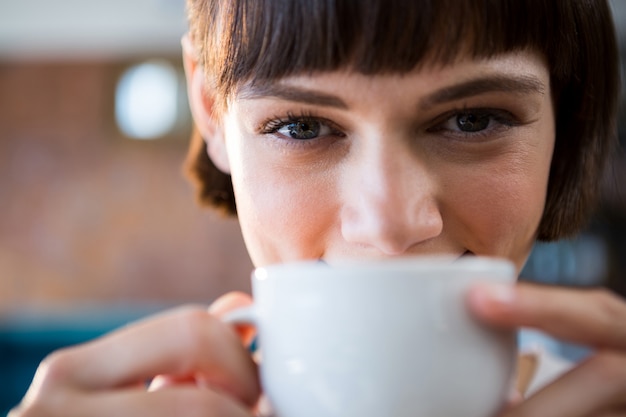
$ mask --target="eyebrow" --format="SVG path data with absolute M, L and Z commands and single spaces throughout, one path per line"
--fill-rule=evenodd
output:
M 544 94 L 546 88 L 543 82 L 533 76 L 510 76 L 496 75 L 477 78 L 438 90 L 420 100 L 419 105 L 422 109 L 436 105 L 465 98 L 493 92 L 507 92 L 521 94 Z
M 436 105 L 465 98 L 493 92 L 508 92 L 520 94 L 544 93 L 546 88 L 543 82 L 533 76 L 515 76 L 493 75 L 473 79 L 435 91 L 419 101 L 419 107 L 423 109 Z M 308 89 L 275 83 L 246 85 L 239 91 L 239 98 L 244 99 L 276 98 L 296 102 L 300 102 L 308 104 L 346 109 L 349 107 L 345 101 L 335 95 Z
M 334 107 L 342 109 L 347 109 L 348 105 L 340 98 L 334 95 L 306 89 L 274 83 L 269 83 L 261 85 L 249 85 L 244 87 L 239 94 L 239 98 L 244 99 L 255 99 L 271 97 L 282 99 L 290 101 L 299 102 L 321 106 Z

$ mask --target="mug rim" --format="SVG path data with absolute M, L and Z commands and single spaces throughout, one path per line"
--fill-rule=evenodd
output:
M 253 278 L 260 279 L 265 279 L 269 276 L 278 273 L 282 273 L 305 268 L 310 271 L 331 269 L 339 271 L 368 271 L 377 270 L 396 271 L 401 270 L 424 271 L 459 271 L 478 272 L 483 271 L 500 273 L 515 276 L 515 267 L 512 261 L 498 257 L 473 255 L 469 256 L 455 257 L 444 255 L 419 255 L 388 259 L 346 259 L 329 264 L 321 260 L 303 260 L 271 264 L 255 268 L 252 273 Z

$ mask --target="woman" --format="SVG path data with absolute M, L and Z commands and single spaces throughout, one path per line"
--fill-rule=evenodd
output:
M 238 216 L 250 255 L 256 266 L 302 259 L 388 258 L 420 254 L 485 255 L 508 258 L 521 270 L 535 240 L 554 240 L 577 233 L 590 213 L 604 164 L 613 144 L 618 83 L 616 47 L 609 9 L 604 1 L 562 0 L 469 1 L 326 1 L 189 0 L 190 33 L 183 42 L 191 108 L 201 141 L 194 142 L 190 155 L 203 200 Z M 238 336 L 248 339 L 247 331 L 238 335 L 218 319 L 224 313 L 251 301 L 244 294 L 228 294 L 208 310 L 190 307 L 164 313 L 94 341 L 55 353 L 43 362 L 24 401 L 10 416 L 164 415 L 251 416 L 261 394 L 255 367 Z M 603 291 L 578 291 L 521 284 L 511 291 L 497 287 L 477 287 L 468 294 L 468 302 L 478 318 L 494 326 L 534 328 L 596 349 L 595 355 L 526 399 L 517 401 L 501 416 L 626 416 L 626 303 Z

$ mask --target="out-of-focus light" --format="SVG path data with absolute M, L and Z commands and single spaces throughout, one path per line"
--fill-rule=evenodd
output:
M 172 131 L 176 124 L 178 115 L 178 96 L 179 90 L 178 75 L 174 67 L 165 61 L 151 61 L 134 66 L 127 70 L 121 77 L 116 89 L 115 104 L 115 114 L 118 125 L 124 134 L 131 138 L 138 139 L 156 139 L 165 135 Z

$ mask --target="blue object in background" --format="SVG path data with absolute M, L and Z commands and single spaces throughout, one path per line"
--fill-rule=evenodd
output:
M 0 409 L 6 413 L 20 401 L 29 386 L 38 364 L 51 352 L 59 348 L 83 342 L 98 336 L 109 329 L 99 329 L 81 330 L 58 328 L 30 329 L 3 327 L 0 331 L 0 381 Z
M 88 341 L 123 325 L 159 310 L 159 308 L 136 309 L 120 308 L 97 309 L 89 308 L 58 315 L 45 315 L 16 313 L 9 317 L 0 317 L 0 416 L 5 416 L 11 408 L 17 405 L 27 391 L 39 363 L 50 353 L 58 349 Z

